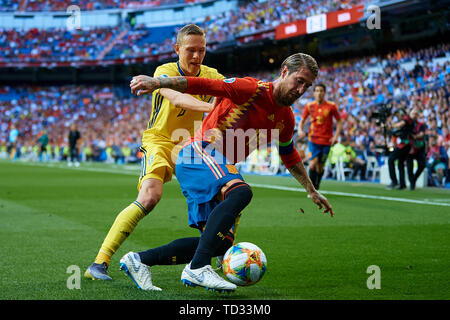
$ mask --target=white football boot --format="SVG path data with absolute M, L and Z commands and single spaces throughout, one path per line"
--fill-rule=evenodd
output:
M 120 270 L 124 271 L 131 279 L 136 284 L 137 288 L 143 290 L 162 291 L 162 289 L 153 285 L 152 282 L 150 268 L 146 265 L 141 262 L 138 254 L 133 252 L 129 252 L 120 259 Z
M 226 281 L 221 277 L 212 269 L 211 265 L 207 265 L 203 267 L 196 269 L 191 269 L 189 263 L 184 269 L 181 276 L 181 281 L 187 286 L 200 286 L 204 287 L 208 290 L 223 292 L 229 292 L 234 291 L 237 287 L 236 285 Z

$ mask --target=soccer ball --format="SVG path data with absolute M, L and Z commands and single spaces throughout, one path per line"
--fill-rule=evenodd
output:
M 257 283 L 263 276 L 267 267 L 267 260 L 265 255 L 259 247 L 249 242 L 241 242 L 234 245 L 228 249 L 223 258 L 222 267 L 224 273 L 228 280 L 239 286 L 248 286 Z

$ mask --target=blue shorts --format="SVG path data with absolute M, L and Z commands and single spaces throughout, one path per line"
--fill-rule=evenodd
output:
M 237 170 L 234 165 L 230 164 L 226 158 L 219 152 L 212 148 L 208 148 L 209 144 L 206 142 L 195 141 L 190 144 L 182 148 L 177 159 L 175 169 L 175 174 L 180 185 L 183 195 L 187 198 L 189 227 L 200 228 L 201 222 L 206 222 L 211 212 L 219 202 L 216 198 L 216 196 L 224 185 L 231 180 L 236 179 L 244 180 Z
M 317 157 L 319 161 L 320 164 L 324 164 L 326 162 L 330 149 L 331 145 L 324 145 L 316 144 L 312 142 L 309 142 L 308 147 L 311 154 L 311 157 L 308 159 L 311 160 Z

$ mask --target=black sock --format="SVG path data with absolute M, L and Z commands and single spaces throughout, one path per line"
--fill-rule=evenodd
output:
M 184 264 L 189 263 L 192 259 L 197 248 L 199 241 L 200 237 L 191 237 L 189 238 L 183 238 L 175 240 L 168 244 L 152 249 L 138 253 L 141 259 L 141 262 L 149 266 L 158 265 L 167 265 Z
M 191 263 L 191 269 L 195 269 L 200 268 L 211 263 L 211 258 L 227 239 L 226 235 L 234 223 L 236 218 L 245 207 L 249 204 L 252 197 L 252 192 L 250 187 L 246 183 L 240 182 L 229 187 L 225 194 L 224 200 L 214 208 L 209 217 L 204 231 L 200 239 L 197 250 L 195 253 Z
M 309 176 L 315 188 L 317 189 L 317 181 L 318 173 L 314 170 L 310 169 L 309 172 Z
M 223 256 L 229 248 L 233 245 L 234 239 L 234 235 L 232 232 L 228 231 L 228 232 L 224 234 L 225 238 L 224 241 L 222 241 L 215 251 L 213 256 Z
M 317 173 L 316 182 L 315 186 L 316 190 L 318 190 L 323 176 L 324 175 L 324 171 L 323 171 L 319 173 Z

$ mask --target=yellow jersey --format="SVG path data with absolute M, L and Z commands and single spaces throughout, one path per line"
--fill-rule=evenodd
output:
M 165 98 L 157 90 L 153 92 L 152 101 L 152 109 L 149 121 L 146 129 L 143 134 L 143 139 L 147 140 L 153 137 L 157 139 L 165 138 L 176 144 L 180 143 L 181 138 L 177 135 L 177 141 L 172 141 L 172 133 L 178 129 L 186 129 L 192 137 L 194 134 L 194 121 L 202 121 L 204 112 L 187 110 L 175 107 L 169 100 Z M 162 77 L 185 76 L 177 61 L 173 63 L 167 63 L 160 66 L 155 70 L 154 77 Z M 199 73 L 195 76 L 200 77 L 214 79 L 226 79 L 216 69 L 201 65 Z M 205 102 L 212 102 L 213 97 L 204 95 L 192 95 L 196 98 Z

